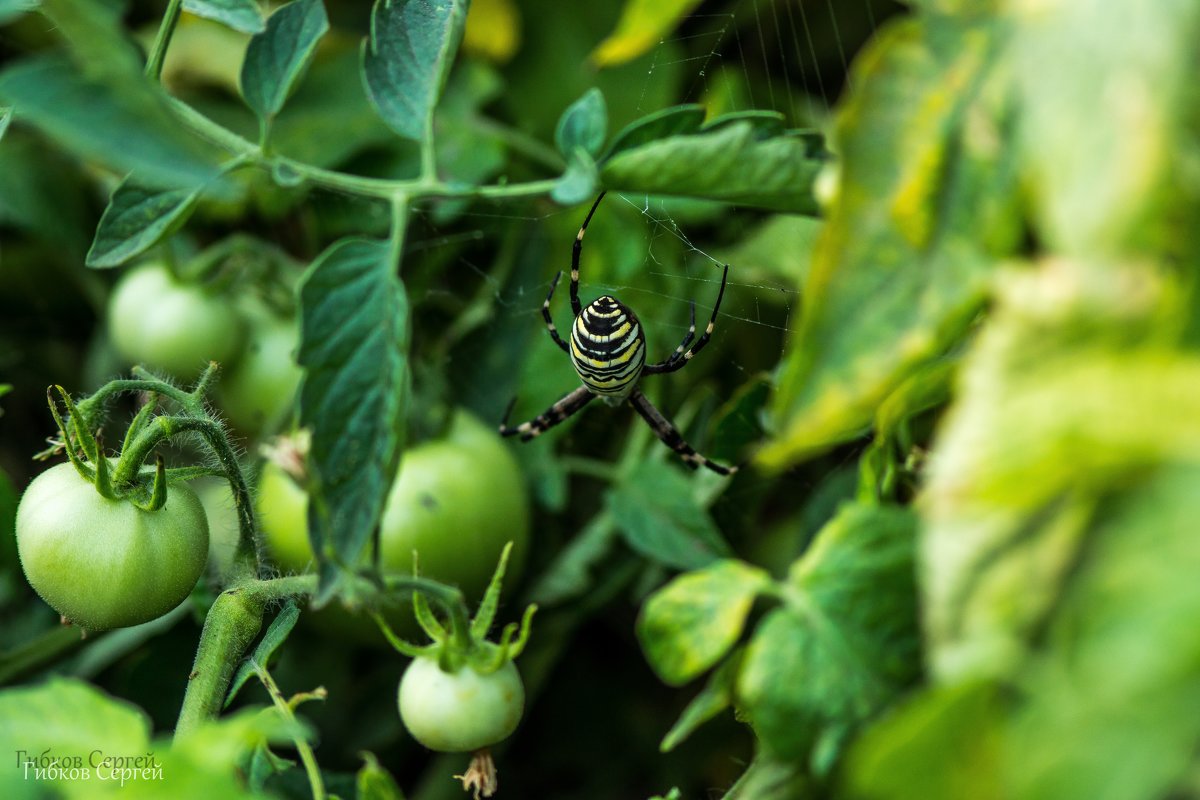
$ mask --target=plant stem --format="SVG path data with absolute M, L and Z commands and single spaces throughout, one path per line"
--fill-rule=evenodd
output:
M 178 99 L 172 99 L 171 104 L 182 123 L 198 135 L 233 154 L 246 157 L 247 161 L 268 170 L 274 162 L 283 164 L 314 186 L 391 202 L 397 195 L 406 195 L 410 200 L 439 197 L 488 198 L 512 198 L 545 194 L 555 187 L 557 178 L 510 184 L 487 186 L 453 185 L 426 178 L 395 180 L 360 176 L 318 167 L 281 156 L 267 158 L 257 145 L 211 120 Z
M 175 732 L 177 738 L 193 731 L 208 721 L 216 719 L 223 706 L 231 679 L 242 657 L 261 629 L 265 604 L 260 596 L 240 586 L 222 593 L 209 611 L 201 635 L 193 670 L 190 675 Z
M 182 8 L 182 0 L 169 0 L 168 5 L 161 22 L 146 65 L 145 74 L 156 80 L 160 78 L 166 52 L 178 21 Z
M 321 774 L 310 745 L 302 736 L 295 736 L 293 740 L 300 758 L 305 768 L 312 791 L 312 800 L 324 800 L 326 793 Z M 256 664 L 255 669 L 256 675 L 266 688 L 279 712 L 293 725 L 297 725 L 295 716 L 290 705 L 284 697 L 265 666 Z

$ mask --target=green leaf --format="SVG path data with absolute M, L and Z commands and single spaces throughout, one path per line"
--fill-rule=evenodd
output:
M 466 16 L 466 4 L 460 0 L 376 0 L 372 13 L 371 34 L 363 43 L 363 77 L 369 98 L 385 122 L 399 135 L 420 142 L 426 141 L 432 126 L 433 113 L 445 84 L 462 38 Z
M 367 751 L 360 754 L 364 761 L 356 776 L 356 800 L 406 800 L 404 795 L 389 772 L 382 767 L 375 756 Z
M 591 54 L 591 60 L 599 66 L 611 66 L 625 63 L 650 50 L 679 25 L 699 4 L 701 0 L 626 0 L 616 30 L 602 41 Z
M 150 720 L 141 710 L 129 704 L 115 700 L 90 685 L 75 679 L 53 677 L 40 685 L 11 688 L 0 691 L 0 746 L 11 760 L 3 772 L 20 776 L 23 770 L 22 753 L 35 760 L 44 755 L 58 758 L 82 756 L 86 765 L 87 755 L 99 747 L 112 754 L 144 755 L 147 751 L 150 737 Z M 13 758 L 19 764 L 14 771 Z
M 822 530 L 806 554 L 790 570 L 784 605 L 770 612 L 758 626 L 747 648 L 737 687 L 739 703 L 766 748 L 788 758 L 814 757 L 813 748 L 823 739 L 842 740 L 845 731 L 878 711 L 919 675 L 921 668 L 917 623 L 914 557 L 916 519 L 906 508 L 849 504 Z
M 678 470 L 660 461 L 643 461 L 619 484 L 609 490 L 605 497 L 605 506 L 616 521 L 628 545 L 637 552 L 655 561 L 676 569 L 699 569 L 729 554 L 729 548 L 706 511 L 695 498 L 691 482 Z
M 736 560 L 721 560 L 703 569 L 681 575 L 651 595 L 644 605 L 637 624 L 637 635 L 649 663 L 663 681 L 672 685 L 682 685 L 703 673 L 720 661 L 739 639 L 751 608 L 757 596 L 771 586 L 771 578 L 765 571 Z
M 632 149 L 656 140 L 673 136 L 691 134 L 699 130 L 706 114 L 702 105 L 689 104 L 669 107 L 640 118 L 630 123 L 617 133 L 602 159 L 606 160 L 623 151 Z
M 558 552 L 548 566 L 542 570 L 529 594 L 529 600 L 545 608 L 560 604 L 585 594 L 590 590 L 603 570 L 603 563 L 615 548 L 617 531 L 612 521 L 604 515 L 593 519 L 579 534 L 575 536 Z
M 69 45 L 71 58 L 86 78 L 114 85 L 122 80 L 148 85 L 153 85 L 143 74 L 143 56 L 125 32 L 119 7 L 116 3 L 96 2 L 92 0 L 42 0 L 40 10 L 52 22 L 56 34 L 64 38 Z
M 0 0 L 0 25 L 5 25 L 27 12 L 36 9 L 38 4 L 37 0 Z
M 1019 139 L 1023 188 L 1028 186 L 1030 217 L 1040 243 L 1059 253 L 1099 259 L 1124 256 L 1143 257 L 1147 246 L 1166 254 L 1177 253 L 1178 221 L 1197 214 L 1197 199 L 1179 178 L 1181 159 L 1193 159 L 1195 64 L 1195 40 L 1200 27 L 1200 7 L 1184 2 L 1143 3 L 1070 0 L 1042 9 L 1022 7 L 1004 22 L 1011 26 L 1007 51 L 1021 104 Z M 1148 87 L 1135 105 L 1126 101 L 1128 86 Z M 1063 52 L 1072 52 L 1070 69 L 1053 68 Z
M 604 186 L 611 190 L 708 199 L 772 210 L 815 214 L 817 209 L 810 187 L 823 161 L 813 150 L 807 137 L 788 135 L 762 140 L 751 122 L 743 120 L 712 131 L 661 138 L 617 152 L 602 165 L 601 174 Z
M 592 88 L 565 110 L 556 127 L 555 140 L 560 153 L 569 157 L 579 148 L 591 156 L 595 157 L 603 146 L 607 131 L 607 111 L 603 95 L 599 89 Z
M 985 24 L 972 24 L 947 15 L 901 19 L 881 29 L 851 82 L 852 90 L 838 117 L 839 187 L 817 245 L 810 273 L 802 287 L 802 319 L 781 369 L 769 416 L 779 435 L 758 453 L 758 463 L 777 469 L 860 435 L 869 425 L 879 404 L 916 366 L 939 356 L 957 341 L 986 300 L 995 258 L 1014 252 L 1020 242 L 1013 161 L 1006 78 L 995 57 L 997 31 Z
M 93 242 L 86 259 L 87 267 L 104 268 L 118 266 L 139 255 L 181 227 L 189 216 L 201 194 L 202 187 L 188 189 L 154 190 L 139 184 L 135 176 L 129 175 L 115 189 L 101 218 Z
M 704 124 L 701 129 L 704 132 L 710 132 L 744 121 L 749 123 L 761 139 L 766 139 L 782 135 L 786 132 L 786 121 L 784 115 L 780 112 L 765 110 L 746 110 L 724 114 Z M 811 147 L 822 144 L 821 134 L 796 131 L 797 134 L 809 140 Z
M 313 431 L 309 462 L 311 480 L 309 524 L 314 553 L 327 564 L 355 565 L 381 515 L 384 503 L 397 469 L 403 443 L 407 399 L 409 315 L 407 298 L 386 243 L 348 238 L 331 245 L 310 267 L 300 286 L 302 337 L 299 360 L 307 372 L 301 393 L 300 423 Z M 334 575 L 326 567 L 325 584 Z
M 256 0 L 184 0 L 183 9 L 191 14 L 220 22 L 233 29 L 244 33 L 255 34 L 262 32 L 267 27 Z
M 193 187 L 217 177 L 219 156 L 213 148 L 182 132 L 161 90 L 139 79 L 105 83 L 89 80 L 66 61 L 54 56 L 23 60 L 0 73 L 0 97 L 18 107 L 22 121 L 34 125 L 72 153 L 96 160 L 122 174 L 137 170 L 140 182 L 156 188 Z
M 844 778 L 851 796 L 885 800 L 905 800 L 919 796 L 926 800 L 957 800 L 968 797 L 978 800 L 1001 800 L 1009 796 L 1001 772 L 1003 757 L 1000 723 L 1003 710 L 998 690 L 989 684 L 970 683 L 927 690 L 898 708 L 864 731 L 848 754 Z
M 566 170 L 556 183 L 551 192 L 552 199 L 562 205 L 575 205 L 595 195 L 597 184 L 597 167 L 595 161 L 581 148 L 576 148 L 569 159 Z
M 294 601 L 289 601 L 274 619 L 251 655 L 244 659 L 230 685 L 224 705 L 228 707 L 247 680 L 254 676 L 257 668 L 266 668 L 275 651 L 281 646 L 294 627 L 299 617 L 300 611 Z
M 0 140 L 2 140 L 8 128 L 12 118 L 13 109 L 6 107 L 0 107 Z
M 741 666 L 741 651 L 735 651 L 711 676 L 704 688 L 692 699 L 660 743 L 660 752 L 670 752 L 689 737 L 696 729 L 731 706 L 733 702 L 735 681 Z
M 322 0 L 294 0 L 273 13 L 267 21 L 265 29 L 250 39 L 240 75 L 243 98 L 265 124 L 279 113 L 292 89 L 308 67 L 320 38 L 330 29 Z

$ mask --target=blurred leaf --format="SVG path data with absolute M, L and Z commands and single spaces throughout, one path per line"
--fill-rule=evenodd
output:
M 23 14 L 38 7 L 38 0 L 0 0 L 0 25 L 8 24 Z
M 293 0 L 274 12 L 267 21 L 265 30 L 252 37 L 247 47 L 241 75 L 242 94 L 248 104 L 262 121 L 266 124 L 279 113 L 292 89 L 309 65 L 319 40 L 328 31 L 329 26 L 322 0 Z
M 768 377 L 760 374 L 752 377 L 744 384 L 719 408 L 714 416 L 711 453 L 715 457 L 735 460 L 740 458 L 744 448 L 762 440 L 764 432 L 760 423 L 762 409 L 765 405 L 770 388 Z
M 757 133 L 760 139 L 766 139 L 786 134 L 786 121 L 783 114 L 776 111 L 754 109 L 727 113 L 713 119 L 702 126 L 701 132 L 709 132 L 733 125 L 739 122 L 748 122 Z M 808 139 L 815 147 L 822 144 L 820 133 L 813 133 L 797 131 L 795 133 Z
M 529 593 L 528 601 L 543 607 L 551 607 L 586 594 L 594 583 L 604 561 L 612 553 L 616 540 L 616 527 L 610 518 L 606 515 L 595 518 L 557 554 L 552 562 L 544 569 Z
M 301 424 L 311 429 L 309 532 L 314 552 L 326 563 L 332 558 L 344 565 L 355 565 L 372 531 L 378 525 L 386 496 L 396 473 L 403 444 L 407 390 L 409 319 L 408 303 L 386 243 L 348 238 L 332 244 L 310 267 L 300 285 L 302 337 L 299 359 L 307 374 L 301 392 Z
M 136 170 L 141 181 L 156 188 L 192 187 L 216 177 L 219 157 L 215 150 L 180 130 L 161 90 L 146 82 L 122 80 L 111 85 L 89 81 L 61 57 L 45 56 L 19 62 L 0 73 L 0 95 L 17 107 L 18 118 L 36 126 L 68 150 L 84 157 L 96 159 L 114 171 L 126 173 Z
M 678 569 L 699 569 L 729 554 L 729 548 L 706 511 L 695 499 L 691 483 L 680 471 L 660 461 L 642 461 L 618 484 L 612 487 L 605 496 L 605 507 L 616 521 L 628 545 L 637 552 L 656 562 Z
M 648 51 L 679 25 L 699 4 L 700 0 L 626 0 L 615 31 L 599 44 L 591 55 L 591 60 L 600 67 L 624 63 Z
M 118 266 L 139 255 L 178 229 L 185 223 L 202 191 L 202 187 L 161 191 L 148 188 L 139 184 L 134 175 L 125 178 L 113 192 L 98 225 L 94 240 L 86 258 L 87 267 L 104 268 Z
M 999 728 L 1001 707 L 998 690 L 988 684 L 967 684 L 924 691 L 864 731 L 848 754 L 843 780 L 850 796 L 872 800 L 903 800 L 919 797 L 929 800 L 956 800 L 969 797 L 975 800 L 1001 800 L 1011 796 L 1002 777 L 1003 746 Z
M 551 198 L 561 205 L 568 206 L 577 204 L 591 197 L 596 193 L 597 183 L 597 167 L 595 161 L 581 148 L 576 148 L 569 157 L 566 169 L 551 191 Z
M 1099 280 L 1092 264 L 1054 259 L 1003 277 L 989 324 L 963 359 L 954 406 L 946 414 L 926 481 L 923 509 L 923 609 L 932 672 L 944 681 L 1009 674 L 1026 660 L 1031 643 L 1040 637 L 1047 616 L 1061 601 L 1063 582 L 1076 567 L 1099 497 L 1162 461 L 1195 462 L 1200 455 L 1200 422 L 1192 411 L 1192 398 L 1200 394 L 1200 358 L 1177 354 L 1158 343 L 1180 328 L 1177 284 L 1142 262 L 1124 267 L 1105 263 Z
M 878 711 L 919 675 L 921 667 L 916 612 L 914 561 L 915 516 L 905 508 L 848 504 L 820 533 L 806 554 L 791 567 L 783 605 L 763 617 L 748 646 L 737 686 L 738 701 L 765 747 L 788 758 L 804 758 L 823 736 L 841 737 L 845 731 Z
M 740 637 L 749 612 L 757 596 L 771 586 L 770 576 L 762 570 L 736 560 L 721 560 L 703 569 L 679 576 L 650 596 L 643 607 L 637 623 L 637 636 L 648 661 L 662 681 L 671 685 L 682 685 L 708 670 L 724 657 Z
M 274 653 L 284 642 L 299 618 L 300 610 L 294 601 L 289 600 L 272 622 L 251 655 L 245 658 L 231 682 L 223 707 L 228 708 L 246 681 L 253 677 L 258 668 L 267 668 Z
M 0 107 L 0 140 L 2 140 L 8 128 L 12 118 L 12 109 L 7 107 Z
M 369 98 L 385 122 L 400 135 L 423 143 L 432 124 L 433 113 L 447 79 L 465 27 L 466 9 L 461 0 L 376 0 L 372 14 L 371 33 L 363 45 L 363 75 Z
M 782 280 L 784 284 L 779 292 L 764 293 L 764 300 L 791 303 L 796 299 L 795 287 L 803 287 L 807 282 L 816 245 L 825 224 L 823 220 L 814 217 L 780 214 L 770 216 L 759 225 L 753 228 L 731 249 L 718 251 L 719 260 L 730 263 L 737 271 L 740 278 L 753 283 Z
M 295 767 L 296 762 L 281 757 L 275 754 L 266 743 L 261 743 L 255 748 L 251 757 L 247 779 L 248 786 L 254 791 L 259 792 L 263 790 L 267 782 L 276 776 L 282 775 Z
M 93 0 L 41 0 L 40 11 L 51 20 L 57 34 L 63 37 L 69 45 L 71 58 L 85 78 L 117 87 L 123 79 L 131 84 L 154 85 L 143 74 L 143 56 L 127 35 L 122 26 L 120 10 L 117 5 Z
M 678 135 L 692 134 L 699 130 L 706 114 L 702 106 L 689 104 L 669 107 L 642 117 L 629 124 L 615 135 L 602 159 L 607 159 L 625 150 L 633 149 L 656 140 Z
M 520 47 L 521 20 L 520 12 L 513 0 L 471 0 L 467 16 L 462 46 L 464 51 L 500 63 L 508 62 Z
M 1165 467 L 1120 490 L 1101 507 L 1088 540 L 1086 557 L 1078 562 L 1035 659 L 1021 684 L 1023 700 L 1008 731 L 1009 779 L 1015 795 L 1032 800 L 1081 800 L 1099 797 L 1120 800 L 1168 796 L 1196 767 L 1195 743 L 1200 737 L 1200 687 L 1195 678 L 1200 660 L 1200 630 L 1193 624 L 1200 614 L 1200 555 L 1195 522 L 1200 511 L 1200 469 L 1195 458 L 1187 466 Z
M 384 125 L 366 97 L 359 75 L 359 54 L 352 49 L 329 57 L 315 60 L 305 78 L 272 124 L 271 141 L 275 151 L 305 163 L 323 167 L 339 166 L 352 156 L 368 148 L 396 142 L 393 132 Z
M 603 95 L 598 89 L 592 88 L 565 110 L 559 121 L 555 135 L 555 141 L 560 153 L 569 158 L 578 147 L 594 158 L 604 143 L 607 131 L 607 112 Z
M 836 139 L 840 156 L 840 183 L 803 290 L 802 322 L 781 369 L 771 412 L 779 436 L 759 453 L 760 464 L 779 468 L 859 435 L 869 424 L 878 405 L 915 366 L 939 355 L 958 338 L 985 301 L 994 256 L 1010 254 L 1019 242 L 1012 148 L 1003 147 L 1009 123 L 1007 73 L 995 65 L 996 32 L 989 24 L 969 24 L 949 16 L 932 16 L 900 19 L 880 31 L 851 82 L 852 94 L 842 107 Z
M 732 788 L 723 796 L 721 800 L 800 800 L 812 795 L 811 780 L 802 764 L 785 760 L 777 760 L 759 751 L 746 771 Z
M 689 737 L 696 729 L 731 706 L 733 702 L 735 681 L 741 666 L 742 651 L 735 652 L 713 673 L 704 688 L 691 700 L 678 719 L 660 743 L 660 752 L 670 752 Z
M 220 22 L 238 31 L 245 33 L 256 34 L 265 31 L 266 25 L 256 0 L 184 0 L 183 9 L 191 14 Z
M 760 141 L 751 122 L 742 121 L 710 132 L 665 137 L 620 151 L 606 160 L 600 171 L 604 186 L 611 190 L 709 199 L 767 209 L 816 214 L 816 205 L 812 195 L 811 184 L 822 162 L 812 152 L 808 139 L 789 135 Z
M 356 776 L 356 800 L 405 800 L 405 796 L 389 773 L 379 763 L 377 759 L 372 753 L 366 752 L 360 754 L 364 761 Z
M 1200 32 L 1200 7 L 1188 2 L 1141 3 L 1136 0 L 1063 0 L 1042 8 L 1020 6 L 1007 22 L 1013 26 L 1008 42 L 1021 104 L 1020 141 L 1024 184 L 1031 191 L 1034 224 L 1048 246 L 1065 254 L 1095 258 L 1133 254 L 1146 244 L 1166 253 L 1176 253 L 1180 221 L 1193 218 L 1198 211 L 1194 177 L 1181 180 L 1181 171 L 1191 174 L 1200 166 L 1194 146 L 1196 37 Z M 1062 52 L 1072 53 L 1069 69 L 1057 69 Z M 1095 119 L 1106 119 L 1106 125 L 1093 125 Z

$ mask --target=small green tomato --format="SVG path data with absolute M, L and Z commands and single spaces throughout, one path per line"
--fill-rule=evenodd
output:
M 431 750 L 451 753 L 476 751 L 504 740 L 516 730 L 524 709 L 524 688 L 516 666 L 510 661 L 493 673 L 481 674 L 467 664 L 451 674 L 442 670 L 436 659 L 423 656 L 414 659 L 403 675 L 398 692 L 399 711 L 405 727 L 416 740 Z

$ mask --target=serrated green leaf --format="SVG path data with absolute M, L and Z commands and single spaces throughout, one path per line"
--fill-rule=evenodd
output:
M 232 681 L 226 696 L 225 707 L 228 707 L 247 680 L 255 674 L 257 667 L 266 668 L 275 651 L 281 646 L 294 627 L 301 611 L 294 601 L 289 601 L 274 619 L 253 652 L 242 663 Z
M 466 16 L 466 4 L 460 0 L 376 0 L 372 13 L 371 34 L 363 43 L 363 77 L 369 98 L 384 121 L 399 135 L 420 142 L 425 141 L 432 126 L 433 113 L 445 84 L 462 38 Z
M 389 772 L 382 767 L 375 756 L 367 751 L 360 754 L 364 761 L 356 776 L 356 800 L 405 800 L 405 796 Z
M 916 518 L 907 508 L 848 504 L 818 535 L 810 549 L 790 570 L 784 605 L 770 612 L 757 628 L 746 651 L 737 686 L 738 701 L 765 747 L 774 753 L 791 758 L 815 757 L 813 749 L 822 738 L 843 742 L 846 729 L 878 711 L 921 673 L 917 620 L 914 558 Z
M 751 122 L 743 120 L 712 131 L 657 139 L 616 153 L 602 164 L 601 175 L 604 186 L 610 190 L 707 199 L 772 210 L 814 214 L 818 210 L 812 194 L 812 183 L 823 162 L 813 151 L 808 137 L 788 135 L 762 140 Z
M 780 373 L 769 416 L 779 434 L 758 453 L 759 464 L 780 468 L 859 435 L 869 426 L 879 403 L 918 365 L 941 355 L 957 340 L 986 300 L 995 260 L 1019 246 L 1013 149 L 1002 144 L 1010 134 L 1006 74 L 994 57 L 999 34 L 992 25 L 931 15 L 898 21 L 880 31 L 851 85 L 855 87 L 838 116 L 839 187 L 820 237 L 807 281 L 800 287 L 805 308 Z
M 695 133 L 699 130 L 704 119 L 705 111 L 703 106 L 692 104 L 669 107 L 645 116 L 630 123 L 615 135 L 602 160 L 606 160 L 620 152 L 638 147 L 652 141 L 673 136 Z
M 551 198 L 562 205 L 575 205 L 595 195 L 597 186 L 597 167 L 595 161 L 581 148 L 576 148 L 569 159 L 566 169 L 551 191 Z
M 257 2 L 253 0 L 184 0 L 182 9 L 192 14 L 219 22 L 233 29 L 244 33 L 255 34 L 262 32 L 267 27 Z
M 661 680 L 672 685 L 682 685 L 703 673 L 720 661 L 739 639 L 751 608 L 757 596 L 771 585 L 770 576 L 764 571 L 737 560 L 721 560 L 703 569 L 681 575 L 651 595 L 643 607 L 637 623 L 637 636 L 648 661 Z
M 202 191 L 202 187 L 165 190 L 154 190 L 139 184 L 135 176 L 130 175 L 118 185 L 112 194 L 98 225 L 94 240 L 86 258 L 86 265 L 93 268 L 105 268 L 118 266 L 139 255 L 182 226 L 189 216 Z
M 407 400 L 409 315 L 407 298 L 386 243 L 347 238 L 331 245 L 310 267 L 300 286 L 302 337 L 299 360 L 306 370 L 300 405 L 301 424 L 311 429 L 309 532 L 314 551 L 325 566 L 324 581 L 333 577 L 332 564 L 356 565 L 372 531 L 379 523 L 385 500 L 397 470 L 403 441 Z
M 604 143 L 607 131 L 607 111 L 603 95 L 599 89 L 593 87 L 565 110 L 556 127 L 555 140 L 560 153 L 569 158 L 578 147 L 594 158 Z
M 735 651 L 711 676 L 703 689 L 691 700 L 660 744 L 660 752 L 670 752 L 689 737 L 696 729 L 731 706 L 733 702 L 735 681 L 741 665 L 742 651 Z
M 729 548 L 706 511 L 695 499 L 691 482 L 680 471 L 660 461 L 643 461 L 623 480 L 606 493 L 605 506 L 616 522 L 627 544 L 635 551 L 657 562 L 676 569 L 699 569 L 730 553 Z
M 93 159 L 122 174 L 137 171 L 141 182 L 156 188 L 192 187 L 217 177 L 220 155 L 211 147 L 183 132 L 169 108 L 162 90 L 138 78 L 105 83 L 87 79 L 67 61 L 51 55 L 18 62 L 0 74 L 0 97 L 18 107 L 22 121 L 36 126 L 69 151 Z
M 294 0 L 271 14 L 264 30 L 252 37 L 248 45 L 241 73 L 241 88 L 244 99 L 261 120 L 267 122 L 279 113 L 292 89 L 308 67 L 318 42 L 328 30 L 329 26 L 322 0 Z

